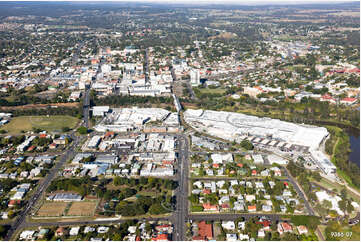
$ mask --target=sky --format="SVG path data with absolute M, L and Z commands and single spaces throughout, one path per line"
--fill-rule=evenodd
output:
M 100 1 L 107 2 L 145 2 L 152 3 L 150 2 L 159 3 L 176 3 L 199 4 L 205 4 L 209 3 L 214 4 L 240 4 L 244 5 L 263 4 L 291 4 L 314 3 L 335 3 L 346 2 L 350 2 L 353 0 L 296 0 L 298 1 L 292 0 L 195 0 L 140 0 L 115 0 L 117 1 L 111 0 L 70 0 L 34 0 L 37 1 L 42 1 L 46 2 L 55 1 L 69 1 L 73 2 L 77 1 L 86 2 L 102 2 Z M 33 0 L 21 0 L 24 1 L 35 1 Z M 1 1 L 10 1 L 8 0 L 0 0 Z

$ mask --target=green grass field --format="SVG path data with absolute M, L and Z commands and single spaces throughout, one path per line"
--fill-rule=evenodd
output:
M 10 122 L 2 127 L 0 128 L 6 131 L 10 134 L 19 134 L 23 131 L 29 131 L 35 128 L 45 130 L 49 132 L 56 131 L 60 131 L 64 127 L 74 128 L 80 120 L 74 117 L 68 116 L 56 115 L 58 116 L 21 116 L 12 118 Z
M 226 89 L 222 88 L 214 88 L 216 89 L 208 88 L 199 88 L 199 91 L 202 93 L 218 94 L 222 94 L 226 92 Z

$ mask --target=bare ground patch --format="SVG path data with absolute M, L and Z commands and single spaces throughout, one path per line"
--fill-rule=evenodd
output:
M 85 202 L 73 202 L 70 207 L 67 214 L 69 216 L 90 216 L 94 215 L 95 209 L 97 204 L 96 201 L 89 201 Z

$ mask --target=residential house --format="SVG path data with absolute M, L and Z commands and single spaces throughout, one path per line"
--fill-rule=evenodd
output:
M 55 236 L 60 237 L 64 235 L 65 235 L 66 231 L 64 227 L 59 227 L 55 232 Z
M 240 232 L 238 240 L 239 239 L 241 241 L 249 241 L 250 239 L 248 235 L 249 234 L 241 234 Z
M 237 235 L 232 233 L 233 234 L 226 234 L 226 241 L 237 241 Z
M 258 238 L 264 238 L 265 237 L 265 233 L 264 229 L 259 229 L 258 232 L 258 236 L 257 234 Z
M 69 235 L 72 236 L 77 236 L 79 232 L 80 228 L 81 227 L 72 227 L 69 232 Z
M 301 236 L 301 234 L 307 234 L 308 232 L 308 230 L 306 226 L 302 225 L 298 226 L 297 227 L 298 232 Z
M 291 233 L 293 230 L 291 225 L 286 222 L 280 222 L 279 224 L 278 222 L 277 229 L 277 230 L 281 236 L 283 233 L 287 233 L 287 232 Z
M 222 221 L 222 227 L 225 229 L 229 230 L 233 230 L 235 229 L 235 225 L 234 221 Z
M 249 206 L 248 207 L 248 211 L 251 212 L 256 212 L 257 210 L 256 205 L 251 205 Z
M 212 205 L 208 203 L 204 203 L 206 204 L 202 204 L 203 206 L 204 211 L 217 211 L 219 210 L 218 205 Z
M 212 240 L 213 238 L 213 227 L 211 223 L 209 223 L 209 224 L 204 221 L 202 221 L 198 223 L 198 235 L 201 240 Z

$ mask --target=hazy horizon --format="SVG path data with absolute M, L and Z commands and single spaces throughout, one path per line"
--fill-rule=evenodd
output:
M 122 2 L 155 3 L 159 4 L 160 3 L 183 4 L 199 5 L 202 4 L 218 4 L 253 5 L 258 5 L 281 4 L 290 4 L 294 5 L 301 4 L 309 4 L 340 3 L 361 2 L 356 0 L 344 0 L 346 1 L 338 0 L 302 0 L 298 1 L 290 0 L 200 0 L 196 1 L 188 0 L 179 0 L 175 1 L 165 0 L 104 0 L 100 1 L 96 0 L 34 0 L 36 1 L 30 0 L 23 0 L 19 1 L 15 0 L 0 0 L 0 2 L 82 2 L 86 3 L 87 2 L 91 3 L 114 2 Z

